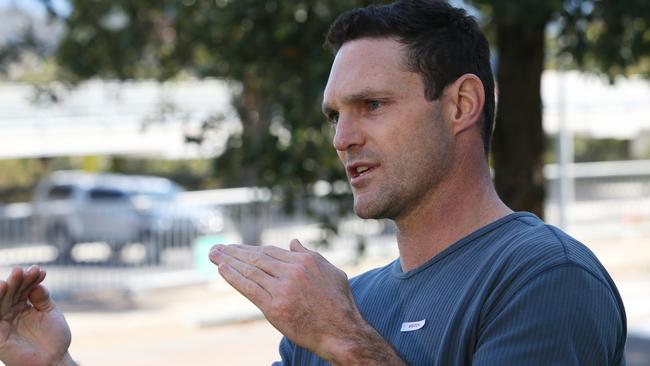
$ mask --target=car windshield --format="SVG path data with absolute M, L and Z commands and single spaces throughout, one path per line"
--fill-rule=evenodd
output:
M 56 185 L 52 187 L 51 187 L 47 194 L 48 198 L 53 200 L 58 199 L 66 199 L 70 197 L 73 189 L 71 185 Z
M 146 198 L 158 201 L 166 201 L 174 199 L 178 191 L 164 191 L 142 190 L 131 191 L 129 195 L 135 196 L 146 197 Z

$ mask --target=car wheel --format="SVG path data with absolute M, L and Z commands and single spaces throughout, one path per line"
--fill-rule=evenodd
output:
M 159 265 L 161 262 L 161 258 L 162 246 L 156 239 L 155 241 L 155 236 L 150 233 L 143 233 L 141 237 L 141 242 L 144 246 L 145 252 L 145 259 L 144 257 L 145 264 L 152 265 Z
M 110 254 L 108 260 L 109 263 L 117 264 L 121 262 L 121 253 L 123 249 L 126 245 L 126 243 L 119 242 L 117 243 L 108 243 L 110 250 Z

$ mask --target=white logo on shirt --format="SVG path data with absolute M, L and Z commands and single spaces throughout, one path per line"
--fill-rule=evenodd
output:
M 425 324 L 426 319 L 424 319 L 419 321 L 413 322 L 406 322 L 402 323 L 401 330 L 401 332 L 408 332 L 418 330 L 422 328 Z

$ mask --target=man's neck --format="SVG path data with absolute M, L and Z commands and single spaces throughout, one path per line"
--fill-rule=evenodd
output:
M 405 272 L 416 268 L 430 259 L 454 243 L 476 230 L 512 212 L 499 198 L 492 184 L 489 171 L 485 163 L 479 162 L 470 167 L 459 167 L 433 191 L 421 201 L 420 205 L 412 210 L 407 215 L 396 220 L 398 232 L 397 238 L 402 268 Z

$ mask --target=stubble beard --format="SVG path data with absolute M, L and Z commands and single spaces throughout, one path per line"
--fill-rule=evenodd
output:
M 413 177 L 416 179 L 404 179 L 397 181 L 382 182 L 375 192 L 365 192 L 362 194 L 353 193 L 354 197 L 354 211 L 360 218 L 367 219 L 388 219 L 396 221 L 412 212 L 429 192 L 439 184 L 438 179 L 433 174 L 425 178 L 421 177 Z M 413 185 L 416 182 L 420 184 Z
M 392 212 L 390 202 L 394 201 L 392 192 L 382 185 L 377 191 L 373 193 L 365 192 L 362 194 L 353 193 L 354 199 L 354 210 L 357 215 L 358 216 L 363 219 L 394 219 L 394 216 Z M 359 196 L 361 195 L 365 196 L 362 198 Z
M 398 177 L 394 175 L 376 183 L 377 187 L 365 187 L 360 193 L 353 190 L 354 202 L 354 212 L 363 219 L 390 219 L 396 221 L 408 216 L 424 203 L 438 190 L 441 183 L 452 169 L 453 157 L 448 154 L 452 154 L 451 141 L 440 138 L 435 141 L 435 150 L 429 153 L 439 156 L 435 159 L 428 155 L 421 155 L 417 160 L 401 161 L 395 165 L 400 167 L 402 174 Z M 404 177 L 405 172 L 411 173 Z
M 437 190 L 440 184 L 452 168 L 453 156 L 453 137 L 444 134 L 445 122 L 439 108 L 434 108 L 431 117 L 431 122 L 438 133 L 431 131 L 422 131 L 423 136 L 431 132 L 430 150 L 419 151 L 415 158 L 408 158 L 395 162 L 392 167 L 400 167 L 396 170 L 385 165 L 386 172 L 383 180 L 376 183 L 378 187 L 364 187 L 364 191 L 360 194 L 353 190 L 354 204 L 354 211 L 362 219 L 390 219 L 396 221 L 407 216 L 415 210 Z M 405 177 L 404 172 L 409 173 Z M 400 172 L 399 176 L 394 174 Z

